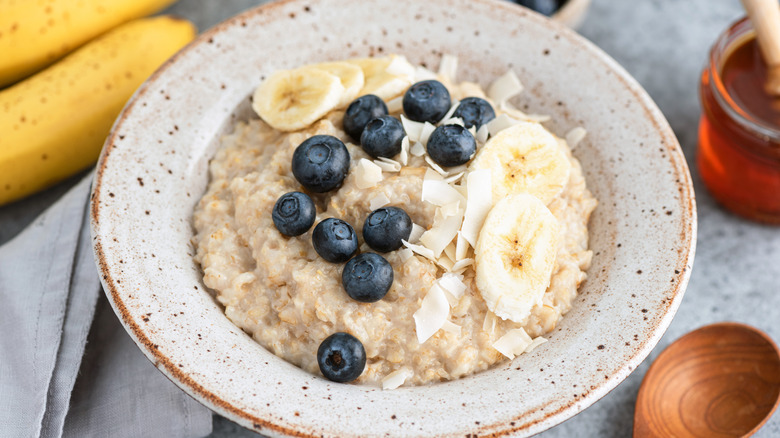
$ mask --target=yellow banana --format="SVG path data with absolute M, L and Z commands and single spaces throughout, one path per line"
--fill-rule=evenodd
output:
M 13 83 L 51 64 L 88 41 L 125 22 L 151 14 L 170 4 L 176 0 L 0 0 L 0 72 L 0 87 Z
M 19 83 L 0 92 L 0 206 L 49 186 L 93 164 L 97 158 L 110 127 L 126 102 L 143 81 L 174 53 L 194 38 L 196 30 L 189 21 L 169 16 L 162 16 L 129 22 L 92 41 L 53 66 Z

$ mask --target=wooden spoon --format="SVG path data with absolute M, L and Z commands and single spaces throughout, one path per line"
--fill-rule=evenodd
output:
M 666 348 L 650 367 L 639 390 L 634 421 L 634 438 L 653 437 L 748 437 L 757 431 L 771 416 L 780 401 L 780 350 L 766 334 L 749 326 L 736 323 L 719 323 L 701 328 L 685 335 Z
M 780 96 L 780 7 L 777 0 L 742 0 L 742 3 L 755 29 L 759 45 L 764 59 L 768 67 L 768 75 L 765 89 L 768 94 L 775 96 Z

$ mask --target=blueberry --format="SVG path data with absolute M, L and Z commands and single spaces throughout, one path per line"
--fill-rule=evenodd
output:
M 402 246 L 402 240 L 408 240 L 412 230 L 412 221 L 408 215 L 403 209 L 395 207 L 384 207 L 373 211 L 367 218 L 363 226 L 363 237 L 366 243 L 373 249 L 380 252 L 387 252 L 395 250 Z
M 550 16 L 556 12 L 564 1 L 558 0 L 513 0 L 517 3 L 547 16 Z
M 367 124 L 372 120 L 378 117 L 388 114 L 388 108 L 382 99 L 374 95 L 369 94 L 360 97 L 354 100 L 348 107 L 343 118 L 343 127 L 345 132 L 356 141 L 360 141 L 362 132 Z
M 315 135 L 301 143 L 294 152 L 292 160 L 292 171 L 296 179 L 307 189 L 316 193 L 323 193 L 334 189 L 340 186 L 347 174 L 350 163 L 350 156 L 343 142 L 335 137 L 327 135 Z
M 312 234 L 312 240 L 314 248 L 321 257 L 327 261 L 333 263 L 340 263 L 345 262 L 351 258 L 357 251 L 358 247 L 358 242 L 356 234 L 352 226 L 348 223 L 340 219 L 332 218 L 328 218 L 318 223 L 315 227 Z
M 381 300 L 388 292 L 393 282 L 394 276 L 393 269 L 389 262 L 383 257 L 375 253 L 361 253 L 347 262 L 342 273 L 342 284 L 347 294 L 354 300 L 366 303 L 371 303 Z
M 316 212 L 315 204 L 309 196 L 300 192 L 289 192 L 280 197 L 275 204 L 272 213 L 272 217 L 274 224 L 281 234 L 288 236 L 297 236 L 306 232 L 313 224 L 315 220 Z
M 476 151 L 476 142 L 472 134 L 465 127 L 458 125 L 444 125 L 436 128 L 429 138 L 427 146 L 427 151 L 432 160 L 443 167 L 450 167 L 460 165 L 469 161 Z
M 390 158 L 401 152 L 402 139 L 406 135 L 401 122 L 397 119 L 388 115 L 375 118 L 368 123 L 363 131 L 360 139 L 361 145 L 365 152 L 375 158 L 380 157 Z
M 467 97 L 461 101 L 452 116 L 453 118 L 457 117 L 462 119 L 466 128 L 470 128 L 475 125 L 477 129 L 492 120 L 496 117 L 494 110 L 490 104 L 486 100 L 476 97 Z
M 320 370 L 325 377 L 333 382 L 343 383 L 352 381 L 358 378 L 362 373 L 365 367 L 366 359 L 366 355 L 365 350 L 361 342 L 355 337 L 347 333 L 342 332 L 338 332 L 324 339 L 317 350 L 317 359 Z
M 420 122 L 429 122 L 434 124 L 440 121 L 444 117 L 451 107 L 451 101 L 449 93 L 445 86 L 438 81 L 434 80 L 428 80 L 414 83 L 405 93 L 402 103 L 404 112 L 409 119 Z

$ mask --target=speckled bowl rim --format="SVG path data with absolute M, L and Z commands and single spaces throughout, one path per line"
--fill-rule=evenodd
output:
M 520 13 L 530 20 L 543 22 L 557 34 L 580 46 L 595 58 L 629 90 L 666 143 L 670 168 L 676 171 L 685 210 L 688 214 L 684 229 L 680 229 L 680 235 L 685 237 L 677 251 L 677 276 L 671 299 L 666 304 L 666 310 L 655 327 L 634 351 L 634 355 L 623 363 L 622 367 L 596 386 L 562 408 L 545 414 L 542 418 L 520 424 L 490 424 L 489 436 L 530 435 L 543 431 L 568 419 L 599 400 L 625 379 L 649 354 L 669 326 L 679 306 L 689 279 L 695 253 L 697 221 L 694 191 L 687 164 L 675 136 L 661 112 L 640 85 L 615 61 L 594 45 L 564 26 L 531 12 Z M 319 436 L 294 427 L 290 428 L 268 419 L 254 416 L 218 396 L 208 388 L 201 385 L 197 379 L 179 369 L 174 358 L 168 357 L 157 349 L 154 338 L 132 316 L 122 298 L 122 287 L 112 277 L 112 266 L 107 263 L 100 235 L 97 231 L 101 210 L 100 199 L 105 166 L 112 151 L 114 142 L 124 121 L 135 109 L 135 105 L 145 94 L 149 87 L 170 69 L 182 55 L 207 42 L 228 28 L 238 26 L 246 19 L 273 8 L 295 3 L 303 4 L 303 0 L 282 0 L 250 9 L 223 22 L 203 33 L 194 41 L 170 59 L 138 89 L 115 123 L 107 139 L 98 163 L 92 190 L 90 213 L 94 253 L 103 286 L 110 303 L 126 330 L 150 361 L 174 383 L 197 400 L 214 411 L 248 428 L 280 436 Z M 474 2 L 494 5 L 491 0 L 474 0 Z

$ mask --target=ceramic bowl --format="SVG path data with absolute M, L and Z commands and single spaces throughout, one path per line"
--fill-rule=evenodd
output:
M 113 127 L 99 162 L 92 192 L 91 219 L 95 256 L 107 296 L 129 334 L 160 371 L 204 405 L 246 427 L 271 436 L 381 437 L 528 435 L 542 431 L 582 411 L 615 387 L 646 357 L 666 329 L 682 299 L 694 255 L 696 224 L 694 196 L 686 162 L 667 122 L 643 89 L 607 55 L 562 25 L 501 0 L 372 0 L 287 0 L 250 10 L 207 31 L 154 74 L 137 92 Z M 199 268 L 193 261 L 191 213 L 208 182 L 207 165 L 221 138 L 237 120 L 252 117 L 247 98 L 262 79 L 273 71 L 313 62 L 401 52 L 413 62 L 436 68 L 442 52 L 459 55 L 458 76 L 486 84 L 512 67 L 527 86 L 515 103 L 531 112 L 552 115 L 546 126 L 559 135 L 581 125 L 590 132 L 574 152 L 581 162 L 589 187 L 601 202 L 589 223 L 593 262 L 573 308 L 540 348 L 485 372 L 451 382 L 386 391 L 372 387 L 332 383 L 305 372 L 272 355 L 231 323 L 204 287 Z

